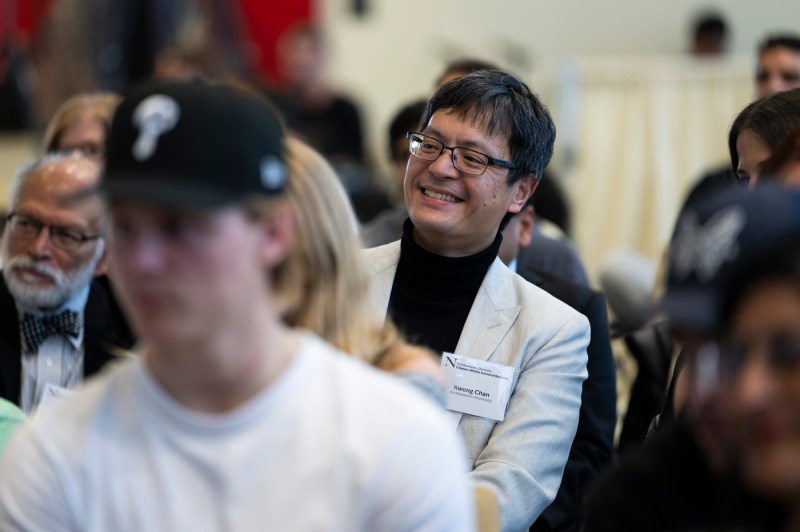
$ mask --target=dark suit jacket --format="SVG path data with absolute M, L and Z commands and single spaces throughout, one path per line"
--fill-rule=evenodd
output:
M 97 372 L 114 356 L 111 351 L 114 347 L 129 348 L 134 344 L 134 337 L 112 293 L 108 279 L 103 276 L 93 279 L 84 313 L 84 376 L 89 376 Z M 16 304 L 8 289 L 4 280 L 0 276 L 0 397 L 19 405 L 21 381 L 21 345 Z
M 531 531 L 577 530 L 580 523 L 583 496 L 587 487 L 611 461 L 613 453 L 613 439 L 616 420 L 616 372 L 610 342 L 604 295 L 587 287 L 560 278 L 551 274 L 527 268 L 517 272 L 524 278 L 586 316 L 590 322 L 591 332 L 590 342 L 587 349 L 588 359 L 587 367 L 588 376 L 583 385 L 578 426 L 558 493 L 555 499 L 531 527 Z

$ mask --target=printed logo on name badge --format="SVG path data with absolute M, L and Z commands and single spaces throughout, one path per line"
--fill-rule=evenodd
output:
M 172 130 L 176 125 L 180 116 L 180 107 L 174 99 L 166 95 L 156 94 L 148 97 L 141 101 L 134 110 L 132 118 L 134 124 L 139 130 L 139 135 L 132 148 L 133 157 L 139 161 L 144 161 L 150 158 L 155 152 L 160 136 Z
M 284 166 L 280 160 L 273 155 L 265 155 L 260 162 L 260 179 L 263 186 L 269 190 L 278 190 L 282 188 L 286 179 Z

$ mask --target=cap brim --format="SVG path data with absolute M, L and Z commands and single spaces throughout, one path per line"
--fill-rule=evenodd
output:
M 718 322 L 717 316 L 718 310 L 715 298 L 712 294 L 691 290 L 693 291 L 675 291 L 667 293 L 656 306 L 657 311 L 666 315 L 669 319 L 673 328 L 708 334 L 713 333 L 716 329 Z
M 127 201 L 182 210 L 200 210 L 213 209 L 234 203 L 243 199 L 241 194 L 228 190 L 198 186 L 188 187 L 186 183 L 177 181 L 167 176 L 124 176 L 116 175 L 110 180 L 104 179 L 100 187 L 101 194 L 110 202 L 116 202 Z

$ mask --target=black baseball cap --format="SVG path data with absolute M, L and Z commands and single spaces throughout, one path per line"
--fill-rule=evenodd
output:
M 101 188 L 109 200 L 130 200 L 182 209 L 207 209 L 237 202 L 252 194 L 276 195 L 282 193 L 286 177 L 283 155 L 283 129 L 277 115 L 266 102 L 258 97 L 228 86 L 202 81 L 150 81 L 136 87 L 126 95 L 114 114 L 107 142 L 105 171 Z
M 708 335 L 718 332 L 723 305 L 726 295 L 758 261 L 786 245 L 797 241 L 800 236 L 800 193 L 777 185 L 766 185 L 749 191 L 735 186 L 688 202 L 680 214 L 669 248 L 666 290 L 657 308 L 668 315 L 673 328 Z

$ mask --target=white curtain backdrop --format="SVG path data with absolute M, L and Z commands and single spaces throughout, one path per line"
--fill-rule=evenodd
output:
M 572 201 L 576 244 L 595 283 L 600 268 L 609 253 L 622 249 L 632 250 L 657 262 L 669 239 L 677 210 L 694 181 L 706 171 L 727 162 L 727 131 L 736 114 L 753 98 L 752 61 L 748 59 L 698 60 L 682 57 L 619 57 L 572 60 L 562 71 L 559 112 L 559 149 L 567 170 L 562 170 L 565 186 Z

